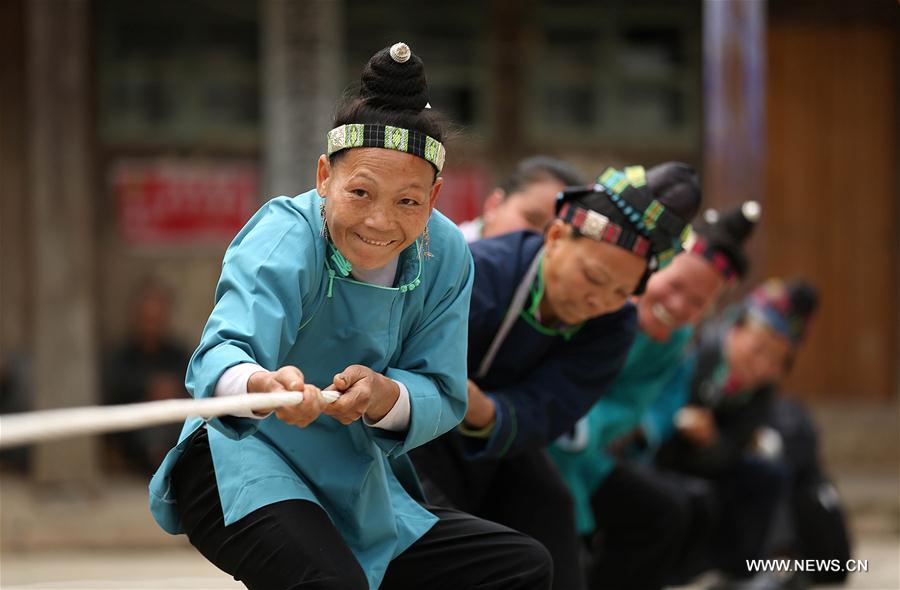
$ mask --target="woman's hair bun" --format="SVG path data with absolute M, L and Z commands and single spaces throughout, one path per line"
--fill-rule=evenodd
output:
M 761 208 L 757 201 L 746 201 L 739 207 L 735 208 L 720 215 L 719 223 L 722 230 L 727 233 L 728 237 L 740 248 L 753 232 L 761 216 Z
M 428 89 L 422 60 L 410 51 L 404 43 L 398 43 L 393 46 L 382 49 L 371 58 L 362 72 L 361 81 L 360 96 L 369 107 L 395 111 L 409 111 L 420 112 L 425 109 L 428 102 Z
M 689 165 L 681 162 L 670 161 L 658 165 L 646 170 L 646 179 L 648 188 L 661 203 L 684 221 L 688 221 L 695 216 L 701 205 L 701 197 L 702 191 L 698 175 L 695 169 Z
M 802 279 L 794 279 L 788 283 L 787 288 L 789 296 L 792 315 L 799 316 L 805 318 L 813 314 L 818 306 L 818 292 L 813 285 Z
M 737 275 L 741 277 L 746 275 L 749 263 L 744 252 L 744 245 L 753 232 L 761 216 L 761 207 L 756 201 L 748 201 L 739 206 L 723 212 L 709 210 L 703 215 L 703 220 L 694 227 L 694 231 L 707 241 L 710 249 L 718 251 L 729 259 Z

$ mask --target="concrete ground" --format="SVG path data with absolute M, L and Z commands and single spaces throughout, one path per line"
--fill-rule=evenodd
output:
M 3 553 L 0 557 L 0 586 L 5 590 L 45 589 L 144 589 L 148 590 L 181 589 L 227 590 L 244 587 L 210 564 L 192 548 L 113 551 L 109 550 L 86 551 L 82 550 L 29 552 L 25 553 Z M 860 540 L 855 553 L 856 558 L 867 560 L 869 572 L 851 575 L 847 588 L 878 590 L 900 590 L 900 540 L 895 536 L 872 536 Z M 698 585 L 680 589 L 685 590 L 700 589 Z
M 105 550 L 84 551 L 80 550 L 31 552 L 6 554 L 1 555 L 0 586 L 3 590 L 39 589 L 136 589 L 157 590 L 170 589 L 225 590 L 245 587 L 216 568 L 190 547 L 170 549 L 128 550 L 123 551 Z

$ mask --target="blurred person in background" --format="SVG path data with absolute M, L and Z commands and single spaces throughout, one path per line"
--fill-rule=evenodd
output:
M 838 491 L 822 465 L 819 449 L 819 432 L 808 409 L 798 398 L 778 392 L 766 428 L 757 431 L 757 451 L 772 458 L 784 461 L 788 468 L 789 484 L 776 517 L 768 554 L 774 557 L 784 557 L 792 559 L 837 560 L 844 564 L 851 558 L 851 541 L 841 500 Z M 797 590 L 816 584 L 839 584 L 847 581 L 848 571 L 825 568 L 809 572 L 795 572 L 790 581 L 790 588 Z
M 696 326 L 726 288 L 731 287 L 746 273 L 747 263 L 743 248 L 759 217 L 759 207 L 754 201 L 720 216 L 710 209 L 705 216 L 708 221 L 693 229 L 684 246 L 684 251 L 676 255 L 670 264 L 650 277 L 646 291 L 637 301 L 638 332 L 624 367 L 609 391 L 573 429 L 551 446 L 551 453 L 574 497 L 579 534 L 586 540 L 590 556 L 589 580 L 591 589 L 605 587 L 647 589 L 663 587 L 677 565 L 684 562 L 690 549 L 701 545 L 705 551 L 704 526 L 691 526 L 691 501 L 683 488 L 628 458 L 630 449 L 647 446 L 641 420 L 647 410 L 677 375 Z
M 828 561 L 836 559 L 844 564 L 851 556 L 850 539 L 838 491 L 823 468 L 819 455 L 819 433 L 808 410 L 801 400 L 777 390 L 788 373 L 798 346 L 808 338 L 809 327 L 801 328 L 810 320 L 794 317 L 789 320 L 794 326 L 780 329 L 791 341 L 792 351 L 788 360 L 788 368 L 771 386 L 778 392 L 773 397 L 770 413 L 763 426 L 756 429 L 751 446 L 751 453 L 769 461 L 780 462 L 786 467 L 788 483 L 773 524 L 773 531 L 767 545 L 767 556 Z M 847 580 L 848 571 L 824 568 L 808 572 L 795 572 L 786 580 L 770 575 L 768 582 L 772 588 L 786 587 L 797 590 L 816 584 L 840 584 Z M 784 295 L 779 295 L 779 289 L 787 289 L 790 302 L 805 297 L 805 304 L 814 310 L 819 305 L 816 290 L 805 281 L 795 280 L 783 286 L 774 287 L 766 292 L 778 311 L 789 314 Z M 778 330 L 779 322 L 775 318 L 766 320 Z M 769 317 L 776 313 L 769 310 Z M 802 311 L 794 311 L 796 317 Z
M 150 482 L 150 505 L 154 518 L 168 533 L 183 533 L 209 561 L 252 589 L 359 589 L 466 588 L 539 590 L 549 588 L 553 568 L 546 550 L 524 534 L 458 511 L 426 503 L 406 453 L 457 425 L 466 411 L 466 324 L 473 274 L 471 255 L 458 227 L 434 209 L 443 181 L 445 123 L 430 107 L 423 63 L 404 43 L 377 52 L 363 68 L 360 90 L 338 107 L 323 155 L 318 158 L 316 188 L 297 196 L 273 198 L 252 217 L 226 251 L 214 307 L 188 369 L 186 385 L 196 398 L 282 391 L 302 391 L 300 404 L 209 420 L 187 419 L 181 437 Z M 332 391 L 337 399 L 328 403 L 320 389 Z
M 3 351 L 0 355 L 0 414 L 26 412 L 32 410 L 30 379 L 30 364 L 25 355 L 17 351 Z M 21 473 L 27 472 L 29 465 L 30 447 L 7 448 L 0 452 L 0 467 L 4 470 L 8 469 Z
M 131 311 L 130 330 L 125 339 L 109 354 L 105 368 L 105 404 L 126 404 L 188 397 L 183 381 L 190 354 L 172 335 L 170 323 L 172 295 L 161 283 L 144 279 L 135 291 Z M 144 475 L 151 475 L 170 448 L 178 440 L 180 425 L 162 425 L 154 427 L 109 435 L 108 440 L 113 452 L 118 453 L 130 469 Z
M 725 310 L 720 317 L 702 327 L 693 355 L 685 360 L 684 386 L 650 410 L 652 427 L 663 441 L 656 458 L 657 466 L 676 473 L 702 478 L 712 484 L 718 509 L 717 522 L 709 554 L 710 564 L 726 576 L 726 586 L 751 576 L 745 561 L 764 557 L 766 539 L 770 532 L 776 507 L 786 488 L 788 470 L 784 462 L 765 450 L 767 443 L 759 434 L 770 416 L 776 384 L 785 377 L 804 338 L 807 326 L 817 304 L 816 292 L 802 280 L 785 283 L 772 279 L 758 287 L 740 303 Z
M 482 216 L 460 224 L 460 228 L 468 242 L 509 232 L 529 229 L 541 233 L 555 217 L 555 205 L 558 194 L 567 186 L 585 185 L 585 181 L 580 173 L 571 165 L 561 160 L 543 155 L 538 155 L 520 161 L 511 175 L 499 186 L 494 189 L 484 202 Z
M 554 558 L 554 588 L 572 590 L 583 587 L 571 497 L 544 448 L 575 424 L 605 392 L 622 366 L 635 332 L 635 310 L 628 298 L 642 289 L 660 257 L 666 257 L 675 246 L 689 218 L 700 207 L 694 172 L 677 167 L 646 170 L 638 166 L 621 170 L 608 169 L 606 183 L 566 188 L 557 204 L 557 216 L 542 235 L 528 230 L 509 233 L 471 243 L 475 272 L 468 336 L 469 406 L 461 427 L 416 450 L 412 456 L 429 492 L 452 505 L 527 533 L 543 543 Z

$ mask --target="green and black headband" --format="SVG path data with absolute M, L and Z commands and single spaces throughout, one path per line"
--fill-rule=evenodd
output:
M 440 172 L 444 164 L 446 153 L 443 144 L 431 137 L 421 132 L 380 124 L 345 124 L 329 131 L 327 135 L 327 156 L 331 155 L 345 149 L 360 147 L 373 147 L 396 150 L 418 156 L 429 162 Z

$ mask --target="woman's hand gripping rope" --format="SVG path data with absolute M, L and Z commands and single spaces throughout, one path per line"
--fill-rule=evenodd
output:
M 263 411 L 255 412 L 262 417 L 273 410 L 278 419 L 301 428 L 308 425 L 318 418 L 324 408 L 338 400 L 339 395 L 333 391 L 323 391 L 313 385 L 305 383 L 303 373 L 295 366 L 285 366 L 273 372 L 261 371 L 252 374 L 248 380 L 247 387 L 248 393 L 265 393 L 285 391 L 292 391 L 303 392 L 303 401 L 299 404 L 273 408 L 267 412 Z
M 332 385 L 321 392 L 325 394 L 341 392 L 339 398 L 332 404 L 323 407 L 322 411 L 346 425 L 365 416 L 371 423 L 378 422 L 393 408 L 400 394 L 400 388 L 393 380 L 362 365 L 351 365 L 334 376 Z

